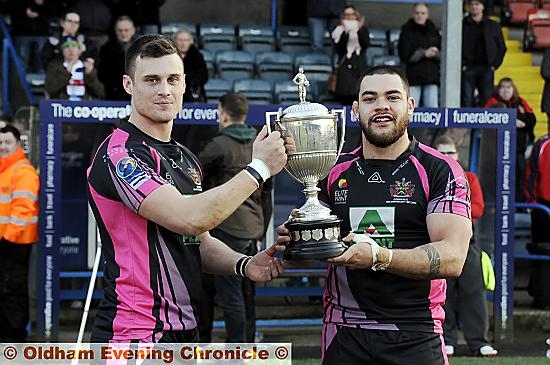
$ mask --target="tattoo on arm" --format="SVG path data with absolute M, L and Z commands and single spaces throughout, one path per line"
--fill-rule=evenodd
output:
M 432 245 L 425 245 L 420 247 L 426 252 L 429 262 L 429 273 L 427 277 L 428 279 L 438 278 L 440 274 L 440 267 L 441 261 L 439 253 Z

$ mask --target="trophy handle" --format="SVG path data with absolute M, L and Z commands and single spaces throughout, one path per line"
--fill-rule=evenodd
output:
M 345 109 L 341 108 L 343 109 L 332 109 L 332 113 L 335 114 L 339 113 L 341 115 L 340 117 L 342 121 L 342 131 L 341 136 L 340 145 L 338 149 L 337 158 L 339 157 L 342 149 L 344 145 L 345 140 L 346 122 L 346 118 Z
M 266 125 L 267 127 L 268 133 L 271 133 L 271 124 L 270 126 L 271 121 L 271 117 L 274 116 L 276 117 L 275 121 L 277 122 L 279 118 L 279 111 L 275 111 L 277 112 L 265 112 Z

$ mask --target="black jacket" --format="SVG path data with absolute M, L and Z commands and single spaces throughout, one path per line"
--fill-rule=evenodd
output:
M 541 108 L 543 112 L 550 113 L 550 48 L 547 48 L 544 53 L 544 54 L 541 66 L 541 76 L 545 81 L 543 94 L 541 104 Z
M 123 45 L 116 39 L 111 38 L 108 42 L 101 47 L 100 52 L 100 61 L 97 67 L 98 69 L 98 77 L 105 87 L 106 100 L 119 100 L 121 101 L 130 100 L 130 95 L 126 93 L 122 85 L 122 77 L 125 72 L 125 51 Z
M 45 5 L 38 5 L 32 0 L 25 0 L 14 2 L 11 16 L 12 36 L 47 36 L 49 27 L 48 22 L 49 12 Z M 26 14 L 27 8 L 31 8 L 31 10 L 39 14 L 39 16 L 35 18 L 29 18 Z
M 196 46 L 191 45 L 184 58 L 184 66 L 186 89 L 183 99 L 184 102 L 206 102 L 206 96 L 204 86 L 208 80 L 208 71 L 204 58 Z M 198 99 L 192 95 L 195 93 L 198 94 Z
M 233 124 L 221 130 L 219 135 L 212 139 L 197 156 L 204 170 L 204 188 L 209 189 L 218 186 L 228 181 L 246 167 L 252 158 L 252 145 L 256 135 L 256 131 L 253 127 L 243 124 Z M 268 200 L 262 192 L 272 188 L 270 184 L 271 178 L 260 189 L 256 190 L 240 207 L 216 228 L 234 237 L 245 239 L 261 239 L 265 231 L 265 225 L 270 218 L 269 216 L 264 217 L 264 208 L 269 208 L 271 203 L 270 194 Z
M 434 46 L 441 50 L 441 35 L 433 22 L 428 19 L 425 25 L 416 24 L 413 19 L 410 19 L 402 26 L 398 44 L 398 52 L 402 63 L 405 67 L 406 75 L 411 86 L 420 85 L 439 84 L 440 78 L 439 74 L 440 68 L 440 58 L 425 58 L 424 51 L 429 48 Z
M 488 66 L 497 69 L 502 64 L 506 51 L 506 47 L 502 32 L 499 24 L 487 18 L 483 18 L 482 23 Z M 463 21 L 462 56 L 462 66 L 470 66 L 473 60 L 474 52 L 473 29 L 476 25 L 474 20 L 470 16 L 466 16 Z

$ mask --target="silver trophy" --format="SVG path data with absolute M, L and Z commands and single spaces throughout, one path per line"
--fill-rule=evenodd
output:
M 281 112 L 266 112 L 266 125 L 271 132 L 271 119 L 275 115 L 275 126 L 284 140 L 288 159 L 285 168 L 290 175 L 305 186 L 303 192 L 306 198 L 305 202 L 285 224 L 290 232 L 291 241 L 284 254 L 284 259 L 307 260 L 313 259 L 322 260 L 340 255 L 346 248 L 340 237 L 340 225 L 341 219 L 331 213 L 330 209 L 320 204 L 318 197 L 318 181 L 324 179 L 336 162 L 343 146 L 345 133 L 345 113 L 343 109 L 329 111 L 323 104 L 306 102 L 306 87 L 310 85 L 301 68 L 293 80 L 298 86 L 300 103 L 289 106 Z M 337 120 L 337 114 L 341 115 L 342 125 L 340 143 L 338 147 Z

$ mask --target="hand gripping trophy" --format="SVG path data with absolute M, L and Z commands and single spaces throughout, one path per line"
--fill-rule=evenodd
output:
M 298 209 L 288 220 L 284 225 L 289 229 L 291 240 L 284 253 L 284 258 L 292 260 L 322 260 L 341 255 L 346 248 L 340 237 L 340 225 L 341 219 L 331 213 L 330 209 L 321 205 L 318 199 L 318 181 L 326 177 L 330 170 L 337 160 L 344 143 L 345 129 L 345 114 L 343 109 L 329 111 L 323 104 L 306 102 L 306 88 L 310 85 L 301 67 L 298 73 L 292 80 L 298 85 L 300 103 L 289 106 L 283 112 L 266 112 L 266 123 L 270 131 L 271 117 L 275 115 L 275 126 L 285 141 L 285 146 L 288 159 L 285 168 L 290 175 L 305 186 L 304 192 L 306 199 L 305 204 Z M 339 113 L 342 121 L 342 130 L 339 148 L 337 144 L 337 113 Z

